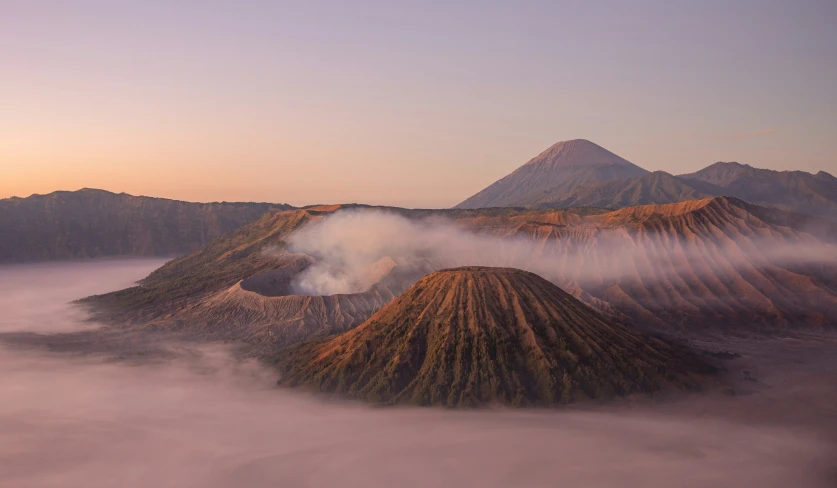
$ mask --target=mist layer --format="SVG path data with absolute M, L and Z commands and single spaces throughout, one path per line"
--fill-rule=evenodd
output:
M 276 486 L 409 487 L 446 486 L 470 487 L 553 486 L 558 482 L 572 486 L 702 487 L 707 486 L 829 486 L 828 470 L 830 444 L 801 430 L 778 426 L 750 425 L 716 419 L 654 414 L 652 410 L 593 412 L 565 411 L 551 412 L 465 411 L 382 409 L 325 401 L 275 387 L 276 373 L 256 363 L 233 359 L 226 348 L 218 346 L 171 345 L 182 353 L 173 361 L 131 366 L 103 355 L 51 354 L 35 349 L 23 350 L 0 345 L 0 433 L 0 485 L 20 487 L 272 487 Z M 50 323 L 50 330 L 77 329 L 77 317 L 65 301 L 107 284 L 120 285 L 139 279 L 145 268 L 115 262 L 75 265 L 71 269 L 41 265 L 0 270 L 0 281 L 6 290 L 16 282 L 16 300 L 2 305 L 16 317 L 14 324 L 4 323 L 5 329 L 42 331 L 41 324 Z M 48 308 L 36 314 L 29 312 L 40 297 L 52 297 Z

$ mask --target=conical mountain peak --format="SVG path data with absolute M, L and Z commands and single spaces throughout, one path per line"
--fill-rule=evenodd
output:
M 534 205 L 539 202 L 546 193 L 565 193 L 576 187 L 645 175 L 647 171 L 600 146 L 586 139 L 575 139 L 556 143 L 505 177 L 497 181 L 458 205 L 457 208 L 505 207 Z
M 632 163 L 600 146 L 588 140 L 582 139 L 571 140 L 558 142 L 528 162 L 525 166 L 549 164 L 551 166 L 581 166 L 614 165 L 636 167 Z
M 465 267 L 439 271 L 429 274 L 358 327 L 332 339 L 301 346 L 288 355 L 283 383 L 375 402 L 455 406 L 490 404 L 529 405 L 564 403 L 586 398 L 603 399 L 618 395 L 653 391 L 667 384 L 689 389 L 699 387 L 694 376 L 710 371 L 707 367 L 667 341 L 647 336 L 605 318 L 543 278 L 529 272 L 506 268 Z

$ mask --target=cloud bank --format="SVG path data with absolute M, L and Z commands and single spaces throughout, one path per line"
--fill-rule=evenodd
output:
M 524 232 L 508 233 L 475 232 L 444 218 L 409 219 L 397 214 L 378 210 L 349 210 L 335 213 L 319 223 L 303 228 L 290 236 L 288 250 L 313 256 L 317 262 L 298 276 L 294 284 L 297 293 L 309 295 L 326 295 L 363 292 L 369 286 L 362 276 L 383 259 L 390 258 L 408 275 L 457 266 L 506 266 L 532 271 L 561 286 L 604 287 L 628 279 L 650 283 L 676 279 L 683 274 L 692 273 L 699 277 L 713 276 L 778 266 L 803 272 L 824 266 L 837 266 L 837 247 L 805 234 L 784 236 L 750 233 L 737 236 L 717 235 L 709 239 L 689 239 L 666 236 L 663 241 L 630 234 L 621 229 L 572 229 L 545 240 Z
M 322 400 L 275 387 L 276 373 L 254 362 L 234 359 L 225 347 L 167 344 L 179 353 L 172 360 L 141 364 L 113 361 L 109 354 L 57 354 L 35 349 L 14 349 L 0 343 L 0 433 L 0 485 L 18 488 L 73 487 L 202 488 L 299 486 L 352 488 L 454 486 L 488 488 L 555 486 L 556 480 L 569 486 L 672 487 L 740 486 L 824 488 L 834 486 L 830 471 L 834 444 L 798 429 L 711 419 L 705 412 L 723 410 L 725 405 L 700 397 L 699 416 L 667 415 L 636 405 L 629 411 L 506 411 L 458 412 L 422 409 L 382 409 Z M 157 264 L 129 265 L 112 262 L 0 268 L 0 290 L 15 290 L 14 300 L 0 294 L 4 332 L 51 330 L 78 330 L 77 317 L 66 301 L 134 282 Z M 384 230 L 392 245 L 380 248 L 388 253 L 399 249 L 410 258 L 414 248 L 430 250 L 448 236 L 432 223 L 418 225 L 420 234 Z M 354 241 L 327 245 L 341 258 L 356 254 L 366 261 L 376 258 L 378 246 L 361 234 Z M 32 304 L 39 304 L 44 310 L 33 314 Z M 783 416 L 790 403 L 781 404 Z

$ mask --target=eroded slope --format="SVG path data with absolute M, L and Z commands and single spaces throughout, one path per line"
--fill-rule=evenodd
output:
M 687 333 L 713 329 L 775 330 L 786 327 L 827 327 L 837 325 L 837 229 L 827 222 L 782 211 L 750 205 L 736 199 L 720 197 L 674 204 L 639 206 L 609 212 L 584 210 L 570 211 L 508 209 L 443 211 L 355 208 L 316 208 L 274 213 L 156 271 L 138 287 L 86 300 L 113 322 L 192 330 L 218 337 L 240 337 L 275 350 L 311 337 L 344 331 L 359 324 L 425 274 L 446 267 L 469 265 L 511 266 L 536 272 L 603 314 L 648 329 Z M 370 212 L 370 219 L 347 219 L 353 224 L 369 220 L 370 228 L 352 228 L 350 233 L 370 239 L 381 221 L 374 216 L 395 214 L 405 219 L 403 238 L 395 250 L 385 242 L 375 242 L 379 255 L 353 279 L 355 292 L 321 296 L 295 289 L 292 282 L 312 264 L 327 265 L 329 252 L 317 257 L 287 253 L 286 246 L 295 233 L 347 211 Z M 410 252 L 409 245 L 422 238 L 442 216 L 446 230 L 428 246 Z M 415 229 L 408 222 L 422 222 Z
M 712 370 L 668 342 L 639 333 L 608 320 L 540 276 L 516 269 L 470 267 L 439 271 L 424 278 L 360 326 L 333 339 L 296 348 L 284 360 L 286 374 L 282 383 L 350 396 L 374 402 L 454 406 L 467 406 L 496 403 L 514 405 L 567 403 L 580 398 L 602 399 L 638 392 L 650 392 L 668 384 L 686 388 L 698 388 L 697 375 Z

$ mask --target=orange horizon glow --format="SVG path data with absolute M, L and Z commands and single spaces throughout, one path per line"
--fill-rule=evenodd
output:
M 283 5 L 257 1 L 246 10 L 233 4 L 194 7 L 154 3 L 75 6 L 60 2 L 4 4 L 0 16 L 0 55 L 4 69 L 0 84 L 0 198 L 87 188 L 194 201 L 265 201 L 298 204 L 357 202 L 415 207 L 450 207 L 482 189 L 560 140 L 586 138 L 646 169 L 679 174 L 693 172 L 719 161 L 735 161 L 769 169 L 837 172 L 837 68 L 831 47 L 837 43 L 831 6 L 803 9 L 778 4 L 753 8 L 744 2 L 639 8 L 618 2 L 608 6 L 551 4 L 528 9 L 490 2 L 463 4 L 460 9 L 438 6 L 373 4 L 349 6 L 342 3 Z

